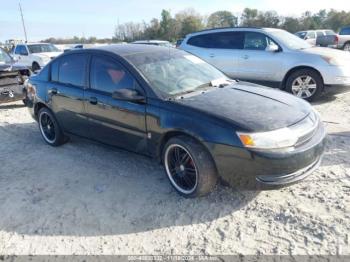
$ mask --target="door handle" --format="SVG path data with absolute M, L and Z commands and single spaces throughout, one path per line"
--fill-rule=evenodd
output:
M 99 102 L 98 101 L 96 97 L 90 97 L 89 101 L 91 105 L 92 104 L 95 105 Z
M 51 90 L 50 88 L 50 92 L 53 96 L 54 95 L 58 94 L 58 92 L 57 88 L 52 88 Z
M 249 57 L 248 55 L 244 55 L 243 58 L 244 59 L 246 60 L 250 58 Z

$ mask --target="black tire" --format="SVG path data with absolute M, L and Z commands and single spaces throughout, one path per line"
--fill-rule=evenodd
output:
M 163 151 L 163 162 L 166 174 L 171 184 L 179 194 L 187 198 L 191 198 L 203 196 L 209 194 L 215 187 L 218 180 L 217 171 L 213 160 L 210 154 L 203 145 L 191 138 L 184 136 L 179 136 L 170 139 L 166 144 Z M 175 176 L 180 177 L 175 170 L 176 175 L 172 175 L 170 172 L 171 166 L 171 158 L 172 150 L 177 150 L 174 148 L 178 148 L 184 152 L 186 151 L 190 157 L 186 162 L 192 165 L 196 174 L 191 176 L 196 178 L 196 183 L 189 190 L 176 181 Z M 186 174 L 181 177 L 188 177 L 186 169 L 181 171 L 179 161 L 176 161 L 178 167 L 178 171 Z M 181 159 L 185 157 L 182 156 Z
M 317 71 L 310 69 L 301 69 L 294 72 L 287 78 L 285 90 L 290 93 L 296 96 L 298 96 L 297 95 L 293 89 L 293 84 L 298 79 L 302 78 L 303 79 L 307 77 L 311 77 L 316 86 L 315 90 L 313 91 L 311 96 L 304 97 L 300 97 L 310 102 L 315 100 L 321 96 L 323 92 L 324 88 L 324 84 L 322 78 Z
M 44 107 L 44 108 L 40 109 L 38 115 L 38 119 L 39 129 L 42 136 L 45 142 L 50 145 L 55 147 L 64 144 L 66 140 L 63 132 L 59 124 L 54 115 L 48 108 Z M 49 119 L 50 120 L 49 124 L 45 125 L 44 117 Z M 53 132 L 55 134 L 51 136 L 48 134 L 49 132 Z M 48 133 L 44 130 L 49 130 Z M 52 127 L 48 128 L 48 126 Z
M 350 42 L 348 42 L 344 44 L 343 49 L 345 51 L 349 52 L 350 50 Z
M 32 67 L 32 72 L 34 72 L 38 70 L 40 70 L 41 67 L 40 66 L 37 62 L 33 62 Z

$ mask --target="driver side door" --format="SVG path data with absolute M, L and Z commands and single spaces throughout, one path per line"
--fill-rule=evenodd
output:
M 115 59 L 102 55 L 94 55 L 91 60 L 90 69 L 90 88 L 85 91 L 84 97 L 85 109 L 88 117 L 89 125 L 89 137 L 93 139 L 107 144 L 124 148 L 141 153 L 145 153 L 147 149 L 146 123 L 145 119 L 146 107 L 146 103 L 119 100 L 112 97 L 113 92 L 119 89 L 130 89 L 135 90 L 141 95 L 145 96 L 145 94 L 135 79 L 125 67 Z

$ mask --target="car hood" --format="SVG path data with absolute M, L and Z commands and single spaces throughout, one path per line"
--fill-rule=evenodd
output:
M 61 54 L 63 52 L 44 52 L 42 53 L 33 53 L 33 55 L 43 58 L 54 58 Z
M 324 57 L 333 58 L 339 59 L 343 61 L 348 61 L 346 62 L 350 63 L 350 53 L 342 51 L 343 50 L 338 50 L 330 48 L 318 47 L 312 47 L 314 48 L 309 48 L 301 50 L 300 51 L 304 53 L 319 55 Z
M 179 98 L 175 101 L 181 104 L 206 113 L 213 116 L 230 122 L 240 129 L 248 131 L 261 132 L 274 130 L 286 127 L 294 124 L 305 118 L 312 110 L 310 105 L 303 100 L 281 91 L 248 83 L 241 82 L 224 88 L 217 88 L 204 93 L 193 93 Z

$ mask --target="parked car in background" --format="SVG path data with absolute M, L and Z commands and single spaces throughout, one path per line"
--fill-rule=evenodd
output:
M 58 146 L 67 141 L 66 136 L 72 134 L 85 137 L 154 157 L 163 163 L 171 185 L 181 194 L 186 197 L 194 197 L 204 195 L 212 191 L 219 177 L 230 183 L 249 181 L 259 185 L 278 186 L 295 182 L 304 178 L 319 166 L 325 145 L 325 129 L 318 115 L 309 104 L 288 94 L 252 84 L 234 81 L 206 62 L 184 51 L 162 47 L 129 44 L 71 51 L 54 60 L 28 82 L 29 111 L 38 122 L 40 132 L 45 142 L 52 146 Z
M 310 101 L 315 99 L 320 96 L 325 89 L 331 90 L 335 92 L 343 91 L 345 86 L 350 88 L 350 54 L 328 48 L 314 47 L 292 34 L 280 29 L 262 28 L 224 28 L 207 30 L 187 35 L 180 48 L 193 54 L 201 58 L 220 69 L 229 76 L 236 79 L 245 80 L 281 89 L 291 93 L 299 97 Z
M 339 34 L 337 36 L 336 34 L 334 35 L 325 36 L 317 39 L 317 41 L 320 46 L 329 47 L 340 49 L 341 49 L 345 51 L 350 52 L 350 25 L 349 27 L 345 27 L 341 29 Z
M 14 61 L 8 53 L 4 50 L 0 48 L 0 103 L 12 102 L 13 101 L 23 100 L 24 103 L 26 103 L 26 91 L 23 84 L 30 74 L 30 70 L 27 68 L 22 66 L 14 65 Z
M 302 39 L 306 41 L 310 44 L 314 46 L 317 45 L 319 45 L 318 40 L 321 37 L 331 35 L 336 35 L 336 33 L 332 30 L 310 30 L 306 31 L 302 31 L 295 33 L 295 35 Z
M 12 55 L 19 65 L 25 66 L 31 68 L 32 71 L 36 71 L 41 69 L 43 67 L 49 62 L 63 52 L 61 51 L 52 44 L 42 43 L 26 43 L 24 44 L 17 44 L 15 48 Z
M 178 39 L 176 42 L 176 43 L 175 47 L 178 48 L 179 48 L 183 40 L 184 39 Z
M 134 44 L 138 44 L 151 45 L 160 46 L 169 47 L 173 47 L 175 46 L 168 41 L 158 40 L 141 40 L 139 41 L 135 41 L 131 43 Z

